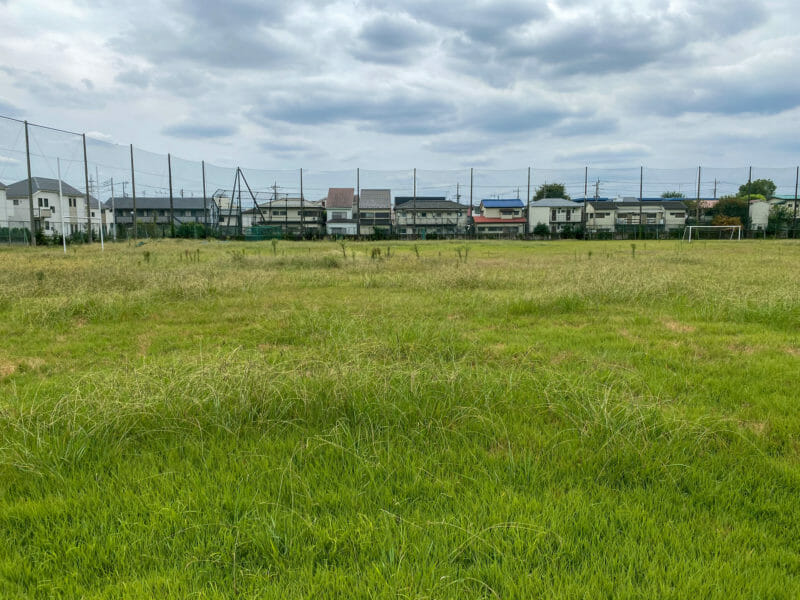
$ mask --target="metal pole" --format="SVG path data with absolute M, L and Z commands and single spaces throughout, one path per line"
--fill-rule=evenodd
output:
M 526 220 L 528 223 L 528 232 L 530 233 L 532 230 L 530 220 L 530 212 L 531 196 L 530 192 L 531 176 L 531 168 L 529 165 L 527 172 L 527 196 L 526 200 L 527 210 Z
M 699 225 L 700 213 L 700 198 L 701 176 L 701 166 L 698 166 L 697 192 L 696 201 L 696 220 Z M 691 230 L 690 232 L 690 242 L 691 240 Z
M 472 217 L 473 205 L 473 168 L 470 168 L 470 194 L 469 196 L 470 200 L 470 204 L 468 210 L 468 217 Z M 469 229 L 469 218 L 467 221 Z
M 643 166 L 640 166 L 640 173 L 639 206 L 639 232 L 644 235 L 643 225 L 642 221 L 643 211 L 642 207 L 643 197 Z
M 357 168 L 357 184 L 356 207 L 356 218 L 357 232 L 356 230 L 357 237 L 360 237 L 360 168 Z
M 170 211 L 170 237 L 175 237 L 174 218 L 174 212 L 173 189 L 172 180 L 171 159 L 171 155 L 172 154 L 168 153 L 168 171 L 169 189 Z
M 111 185 L 111 194 L 112 212 L 113 234 L 113 240 L 116 241 L 117 237 L 116 211 L 115 206 L 115 202 L 114 181 L 112 176 L 110 181 Z
M 85 134 L 82 134 L 84 162 L 86 197 L 87 216 L 88 224 L 88 241 L 90 244 L 93 240 L 91 217 L 91 207 L 89 187 L 88 164 L 87 155 L 86 138 Z
M 30 156 L 28 124 L 26 120 L 24 123 L 25 132 L 26 152 L 28 180 L 28 191 L 29 207 L 31 227 L 31 239 L 30 243 L 33 247 L 36 245 L 35 234 L 35 221 L 33 201 L 33 189 Z
M 206 185 L 205 166 L 204 160 L 201 161 L 202 173 L 203 199 L 203 210 L 204 220 L 205 234 L 207 237 L 208 222 L 207 199 Z
M 416 211 L 416 167 L 413 170 L 413 226 L 413 235 L 415 239 L 417 234 L 416 221 L 416 216 L 417 218 Z
M 58 190 L 59 188 L 59 209 L 61 212 L 61 232 L 63 247 L 64 254 L 67 254 L 66 242 L 65 227 L 63 201 L 62 186 L 60 166 L 60 158 L 57 158 Z
M 137 238 L 137 217 L 136 200 L 135 179 L 134 156 L 134 151 L 133 146 L 134 145 L 130 144 L 131 166 L 132 202 L 133 209 L 132 211 L 133 231 L 133 235 L 135 241 Z
M 304 204 L 303 181 L 303 170 L 304 169 L 300 168 L 300 210 L 301 232 L 301 239 L 304 239 L 305 235 L 304 220 Z
M 96 190 L 98 203 L 99 219 L 99 229 L 101 245 L 101 251 L 104 251 L 104 242 L 103 221 L 102 219 L 103 215 L 102 204 L 100 198 L 100 191 L 99 170 L 96 164 Z
M 797 238 L 797 225 L 798 203 L 798 183 L 800 183 L 800 166 L 798 166 L 796 170 L 796 179 L 794 201 L 793 231 L 793 238 Z

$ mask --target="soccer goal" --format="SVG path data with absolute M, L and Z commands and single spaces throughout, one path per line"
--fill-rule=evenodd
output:
M 683 240 L 691 242 L 695 239 L 700 239 L 698 234 L 704 230 L 718 231 L 719 233 L 716 239 L 741 240 L 742 230 L 742 225 L 691 225 L 684 228 Z

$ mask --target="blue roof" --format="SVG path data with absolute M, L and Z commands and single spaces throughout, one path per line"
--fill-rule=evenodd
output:
M 516 198 L 514 199 L 484 199 L 480 202 L 484 207 L 495 208 L 520 208 L 525 207 L 523 203 L 520 199 Z

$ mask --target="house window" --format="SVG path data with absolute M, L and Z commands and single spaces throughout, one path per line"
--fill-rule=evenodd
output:
M 670 216 L 674 218 L 685 218 L 685 213 L 683 212 L 678 212 L 676 213 L 670 213 Z
M 13 201 L 13 205 L 15 206 L 19 206 L 19 201 L 18 199 L 14 199 Z
M 557 219 L 557 212 L 554 208 L 551 212 L 551 221 L 556 221 Z
M 566 221 L 571 221 L 571 217 L 572 211 L 568 211 L 570 210 L 566 211 Z
M 56 206 L 55 204 L 51 207 L 51 210 L 54 214 L 56 211 Z
M 68 201 L 68 206 L 71 207 L 75 208 L 77 206 L 76 199 L 74 198 L 69 198 Z
M 45 230 L 48 231 L 50 230 L 50 222 L 46 220 L 45 219 L 44 224 Z
M 38 197 L 38 206 L 41 208 L 47 208 L 48 206 L 48 200 L 49 199 L 40 197 L 39 199 Z
M 95 212 L 93 210 L 91 213 L 91 217 L 94 217 L 95 216 Z
M 425 212 L 421 212 L 419 216 L 422 217 L 427 217 L 427 213 Z

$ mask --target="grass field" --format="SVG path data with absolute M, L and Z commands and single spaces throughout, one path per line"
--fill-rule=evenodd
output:
M 469 243 L 249 244 L 166 241 L 71 249 L 0 249 L 0 598 L 535 598 L 797 598 L 800 594 L 800 242 L 637 242 Z

